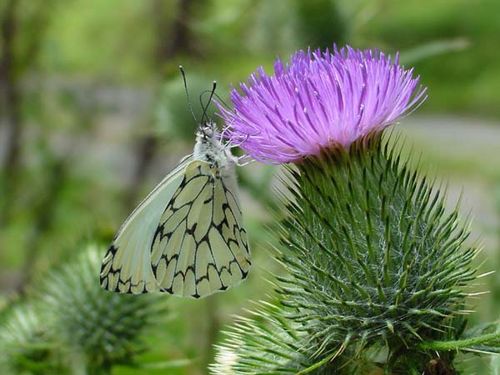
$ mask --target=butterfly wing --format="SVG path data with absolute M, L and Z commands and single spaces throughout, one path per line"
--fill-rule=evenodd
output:
M 233 170 L 212 168 L 209 163 L 197 160 L 189 163 L 183 179 L 166 208 L 154 237 L 151 252 L 152 268 L 161 290 L 175 295 L 199 298 L 229 288 L 246 277 L 250 268 L 249 251 L 246 234 L 241 222 L 241 212 L 238 200 L 236 179 Z
M 122 225 L 103 260 L 100 276 L 100 283 L 103 288 L 114 292 L 137 294 L 158 290 L 158 284 L 152 272 L 151 265 L 151 256 L 150 249 L 154 235 L 163 212 L 182 181 L 185 170 L 191 159 L 191 155 L 182 160 L 178 167 L 166 176 L 155 188 L 139 205 L 126 220 Z

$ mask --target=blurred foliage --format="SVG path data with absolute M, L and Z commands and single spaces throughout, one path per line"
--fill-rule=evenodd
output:
M 83 240 L 109 241 L 130 209 L 191 149 L 195 124 L 190 113 L 177 65 L 182 64 L 186 70 L 190 99 L 198 120 L 201 116 L 200 94 L 205 103 L 213 80 L 217 80 L 217 93 L 226 101 L 230 85 L 235 85 L 261 64 L 269 70 L 276 56 L 287 57 L 294 49 L 348 43 L 358 47 L 378 47 L 392 53 L 400 49 L 402 61 L 413 66 L 429 89 L 430 98 L 421 109 L 429 113 L 444 112 L 500 117 L 497 94 L 500 90 L 499 2 L 495 0 L 321 0 L 306 1 L 227 0 L 76 0 L 60 1 L 0 0 L 0 309 L 3 322 L 21 320 L 26 330 L 16 342 L 43 343 L 41 355 L 52 355 L 52 342 L 45 348 L 45 336 L 36 328 L 38 309 L 29 301 L 11 304 L 11 294 L 24 293 L 29 282 L 69 258 Z M 152 369 L 116 367 L 115 374 L 201 374 L 213 358 L 212 344 L 219 339 L 218 329 L 252 299 L 264 299 L 268 285 L 262 283 L 268 269 L 279 273 L 279 266 L 270 261 L 265 226 L 274 225 L 268 210 L 276 203 L 274 188 L 278 184 L 274 168 L 251 165 L 239 171 L 247 227 L 256 263 L 248 281 L 235 290 L 202 304 L 170 299 L 171 311 L 179 312 L 174 321 L 162 326 L 163 335 L 147 337 L 146 342 L 155 349 L 138 357 L 138 362 L 167 363 Z M 498 152 L 489 154 L 485 148 L 450 147 L 444 151 L 440 139 L 433 143 L 424 138 L 419 143 L 428 164 L 435 164 L 443 174 L 453 175 L 459 183 L 473 179 L 489 194 L 498 183 Z M 485 321 L 498 314 L 499 300 L 477 306 Z M 479 227 L 489 238 L 498 236 L 496 225 L 488 216 L 488 223 Z M 14 341 L 10 329 L 2 325 L 1 345 Z M 485 363 L 472 363 L 475 371 L 486 371 Z M 13 106 L 5 95 L 10 90 L 15 92 Z M 7 157 L 16 144 L 20 147 L 11 160 Z M 6 69 L 7 52 L 11 53 L 11 70 Z M 193 359 L 188 365 L 175 365 L 186 358 Z M 24 367 L 26 373 L 36 373 L 37 369 Z M 213 107 L 207 112 L 217 121 Z M 490 248 L 483 257 L 493 256 Z
M 340 45 L 348 41 L 348 20 L 341 14 L 341 10 L 338 3 L 330 0 L 318 0 L 304 1 L 296 0 L 297 11 L 298 15 L 298 25 L 301 30 L 305 44 L 313 48 L 330 48 L 333 40 Z

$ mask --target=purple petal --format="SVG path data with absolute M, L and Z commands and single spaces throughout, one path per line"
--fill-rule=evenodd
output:
M 274 75 L 267 75 L 262 67 L 251 75 L 246 84 L 240 84 L 240 90 L 231 90 L 232 109 L 228 109 L 218 102 L 219 115 L 229 126 L 227 133 L 229 140 L 240 145 L 246 152 L 257 160 L 270 163 L 283 163 L 297 161 L 309 155 L 313 155 L 334 144 L 345 147 L 374 131 L 380 131 L 419 106 L 426 99 L 426 89 L 420 86 L 418 77 L 414 77 L 412 69 L 408 70 L 399 65 L 399 53 L 392 58 L 377 50 L 356 50 L 349 46 L 339 49 L 335 45 L 332 50 L 297 51 L 286 64 L 278 58 L 274 65 Z

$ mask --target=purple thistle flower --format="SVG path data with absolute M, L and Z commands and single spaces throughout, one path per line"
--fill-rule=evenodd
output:
M 333 52 L 317 50 L 313 52 L 298 51 L 291 58 L 290 63 L 285 64 L 278 58 L 274 65 L 274 75 L 267 75 L 262 67 L 250 76 L 248 83 L 240 85 L 241 92 L 234 88 L 230 96 L 234 107 L 232 111 L 217 102 L 221 115 L 228 126 L 226 135 L 232 143 L 240 144 L 244 151 L 257 160 L 270 163 L 281 163 L 297 161 L 308 155 L 316 155 L 323 149 L 331 147 L 347 147 L 355 141 L 373 132 L 381 131 L 424 101 L 426 89 L 419 86 L 419 77 L 413 77 L 413 69 L 407 70 L 398 64 L 398 55 L 393 59 L 379 51 L 358 50 L 348 47 L 338 50 L 335 46 Z

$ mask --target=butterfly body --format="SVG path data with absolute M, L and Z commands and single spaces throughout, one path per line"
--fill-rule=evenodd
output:
M 249 250 L 245 231 L 241 223 L 241 211 L 238 198 L 236 178 L 234 170 L 237 160 L 222 142 L 212 122 L 199 127 L 193 154 L 184 158 L 176 169 L 169 174 L 146 198 L 122 225 L 104 259 L 101 271 L 101 286 L 106 289 L 122 293 L 140 293 L 159 291 L 181 296 L 198 298 L 227 289 L 245 278 L 250 267 Z

